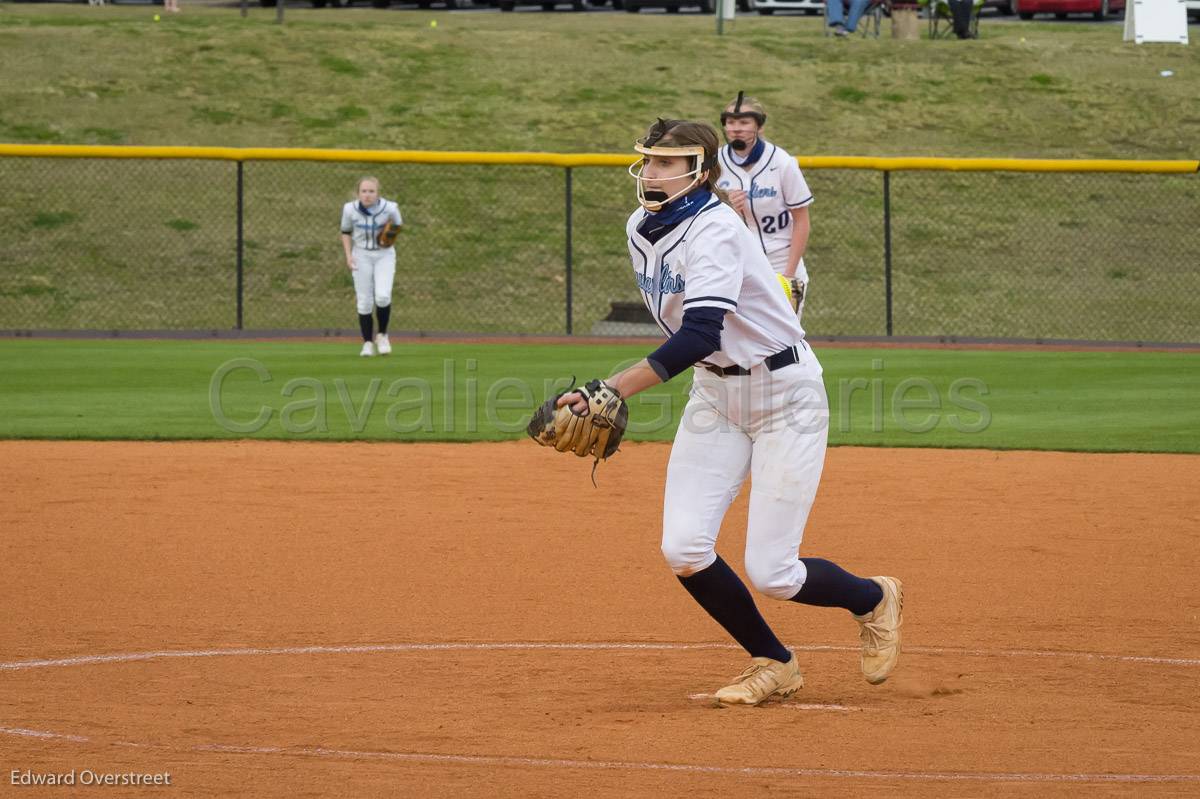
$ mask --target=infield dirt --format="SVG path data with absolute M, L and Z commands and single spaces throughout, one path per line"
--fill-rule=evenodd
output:
M 828 557 L 861 574 L 896 574 L 906 588 L 905 653 L 892 680 L 873 688 L 858 673 L 856 627 L 844 612 L 760 600 L 764 614 L 799 656 L 808 684 L 795 699 L 755 709 L 716 709 L 704 697 L 742 669 L 745 659 L 681 589 L 657 552 L 667 444 L 630 444 L 589 481 L 590 464 L 519 442 L 482 444 L 116 443 L 0 442 L 0 575 L 4 623 L 0 628 L 0 795 L 13 790 L 9 772 L 170 772 L 174 789 L 187 796 L 644 796 L 648 795 L 1159 796 L 1200 794 L 1200 605 L 1193 572 L 1200 550 L 1195 492 L 1200 456 L 832 448 L 801 554 Z M 740 572 L 746 491 L 728 514 L 719 549 Z M 64 795 L 61 788 L 21 788 L 21 795 Z M 161 793 L 160 788 L 120 789 L 122 796 Z

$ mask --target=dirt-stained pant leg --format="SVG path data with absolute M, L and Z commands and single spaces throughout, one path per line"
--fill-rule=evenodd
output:
M 732 424 L 725 414 L 724 388 L 721 379 L 697 369 L 692 391 L 673 445 L 668 466 L 664 502 L 662 551 L 674 574 L 687 576 L 708 568 L 716 559 L 715 546 L 723 517 L 747 476 L 751 453 L 751 441 L 744 431 Z
M 752 420 L 751 433 L 754 438 L 751 471 L 751 489 L 745 560 L 747 578 L 758 592 L 779 600 L 789 600 L 799 591 L 806 577 L 805 565 L 799 560 L 799 549 L 822 474 L 827 444 L 829 411 L 819 363 L 806 347 L 802 347 L 800 363 L 763 376 L 753 388 L 760 395 L 752 403 L 760 415 Z
M 396 265 L 396 257 L 394 248 L 388 248 L 380 251 L 375 267 L 373 284 L 374 290 L 374 302 L 376 307 L 387 307 L 391 304 Z
M 366 250 L 356 248 L 353 253 L 355 268 L 353 275 L 356 297 L 357 310 L 359 314 L 371 314 L 376 307 L 385 307 L 390 305 L 395 269 L 395 251 L 391 248 L 379 250 Z
M 374 290 L 374 277 L 375 261 L 374 252 L 356 249 L 353 254 L 354 270 L 352 274 L 355 288 L 357 312 L 361 315 L 373 313 L 374 308 L 373 298 Z

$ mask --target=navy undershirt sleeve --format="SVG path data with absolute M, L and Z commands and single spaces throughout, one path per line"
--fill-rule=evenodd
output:
M 687 309 L 683 316 L 681 328 L 662 345 L 647 357 L 649 364 L 662 381 L 666 382 L 686 369 L 719 349 L 725 309 L 710 307 Z

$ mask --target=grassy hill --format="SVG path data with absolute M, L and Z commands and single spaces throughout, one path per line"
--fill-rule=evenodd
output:
M 294 146 L 622 152 L 656 114 L 714 119 L 722 103 L 742 88 L 764 100 L 770 113 L 769 133 L 796 154 L 1194 158 L 1200 150 L 1200 55 L 1196 46 L 1122 44 L 1120 25 L 1046 24 L 986 18 L 978 42 L 890 40 L 824 38 L 818 17 L 739 18 L 728 35 L 717 38 L 712 18 L 697 15 L 521 14 L 400 10 L 288 8 L 285 26 L 274 25 L 274 10 L 256 8 L 243 20 L 235 7 L 192 6 L 155 24 L 152 7 L 5 6 L 0 12 L 0 139 L 21 142 Z
M 154 6 L 0 5 L 0 104 L 0 141 L 623 153 L 657 114 L 715 119 L 723 103 L 741 88 L 762 98 L 769 111 L 768 135 L 795 154 L 1195 158 L 1200 137 L 1200 58 L 1195 47 L 1122 44 L 1119 24 L 1042 24 L 987 18 L 978 42 L 825 38 L 816 17 L 739 18 L 724 38 L 700 15 L 560 14 L 289 8 L 282 28 L 271 10 L 194 5 L 154 23 Z M 1194 176 L 902 173 L 892 179 L 894 334 L 1200 341 L 1199 180 Z M 556 168 L 258 162 L 245 166 L 245 325 L 251 329 L 353 327 L 351 290 L 334 227 L 357 175 L 376 172 L 407 218 L 395 295 L 399 330 L 560 333 L 565 329 L 563 172 Z M 0 160 L 0 328 L 229 328 L 235 324 L 235 166 L 225 162 Z M 884 334 L 882 184 L 879 173 L 811 169 L 807 176 L 817 198 L 808 261 L 815 285 L 804 318 L 813 334 Z M 631 180 L 616 168 L 574 171 L 573 330 L 588 333 L 616 301 L 635 300 L 621 227 L 634 202 Z

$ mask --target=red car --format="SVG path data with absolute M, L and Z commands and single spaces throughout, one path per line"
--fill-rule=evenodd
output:
M 1038 13 L 1053 13 L 1057 19 L 1065 19 L 1068 14 L 1088 14 L 1097 20 L 1104 20 L 1109 14 L 1125 11 L 1125 0 L 1011 0 L 1011 11 L 1025 21 L 1031 19 Z

